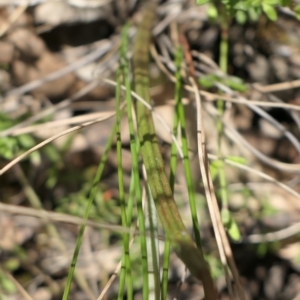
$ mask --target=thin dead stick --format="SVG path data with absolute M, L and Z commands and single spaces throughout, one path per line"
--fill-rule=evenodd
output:
M 181 45 L 182 43 L 185 55 L 185 59 L 187 66 L 190 75 L 189 80 L 194 91 L 195 96 L 198 104 L 197 125 L 201 123 L 201 127 L 197 128 L 197 132 L 202 133 L 201 138 L 201 146 L 199 149 L 199 141 L 197 138 L 198 146 L 198 151 L 200 167 L 200 171 L 203 170 L 202 177 L 205 188 L 205 192 L 207 201 L 209 207 L 211 207 L 212 199 L 211 193 L 208 192 L 212 190 L 207 183 L 207 179 L 210 174 L 205 174 L 205 170 L 204 168 L 206 161 L 206 159 L 204 155 L 205 151 L 205 135 L 203 131 L 203 127 L 201 115 L 202 114 L 201 107 L 201 98 L 200 98 L 195 79 L 195 71 L 189 45 L 183 31 L 180 35 Z M 216 239 L 221 260 L 225 274 L 226 283 L 228 288 L 229 296 L 232 300 L 234 299 L 233 289 L 226 259 L 225 251 L 223 245 L 220 233 L 218 229 L 218 224 L 214 214 L 215 212 L 213 210 L 209 210 L 210 212 Z M 200 155 L 203 158 L 200 161 Z
M 68 74 L 96 60 L 102 56 L 106 53 L 119 42 L 118 38 L 117 41 L 103 40 L 100 47 L 95 50 L 71 64 L 42 78 L 28 83 L 22 86 L 12 90 L 8 92 L 7 96 L 14 95 L 21 95 L 30 91 L 48 82 L 50 82 L 60 78 L 63 76 Z
M 219 67 L 210 57 L 203 53 L 193 50 L 191 52 L 192 56 L 196 57 L 201 61 L 205 63 L 210 69 L 218 72 L 219 73 L 223 73 L 225 75 L 220 69 Z
M 54 212 L 43 210 L 42 214 L 40 209 L 33 208 L 8 204 L 4 203 L 0 203 L 0 212 L 4 212 L 12 214 L 23 215 L 29 216 L 41 219 L 45 219 L 46 218 L 51 221 L 56 222 L 66 223 L 80 225 L 85 224 L 92 227 L 102 229 L 114 231 L 122 233 L 130 232 L 132 231 L 121 226 L 106 224 L 90 220 L 85 221 L 82 218 L 66 214 Z
M 300 222 L 298 222 L 286 228 L 276 231 L 264 234 L 254 234 L 247 236 L 244 240 L 243 238 L 242 242 L 247 243 L 251 243 L 255 244 L 262 243 L 268 243 L 280 241 L 299 235 L 300 229 Z
M 264 234 L 256 234 L 250 235 L 241 242 L 250 243 L 274 242 L 289 238 L 298 235 L 300 231 L 300 221 L 286 228 L 276 231 Z M 288 192 L 292 195 L 299 199 L 300 199 L 300 195 L 294 190 L 285 184 L 266 174 L 260 171 L 255 170 L 247 166 L 239 164 L 225 158 L 224 162 L 228 164 L 255 174 L 282 188 L 284 190 Z M 209 159 L 219 159 L 216 155 L 208 154 Z
M 264 110 L 259 107 L 258 105 L 254 105 L 250 103 L 249 103 L 247 104 L 246 104 L 250 109 L 259 115 L 266 120 L 282 133 L 292 144 L 295 148 L 300 155 L 300 144 L 298 139 L 280 123 L 273 117 Z M 243 97 L 237 94 L 231 89 L 223 84 L 219 83 L 215 83 L 216 86 L 222 91 L 229 94 L 234 95 L 240 100 L 244 99 Z
M 106 118 L 109 114 L 109 116 L 113 113 L 115 112 L 112 111 L 109 111 L 105 112 L 92 113 L 84 115 L 69 118 L 65 119 L 48 122 L 41 124 L 34 125 L 22 128 L 17 129 L 11 132 L 10 136 L 16 136 L 27 133 L 30 133 L 56 127 L 67 125 L 71 125 L 80 124 L 89 121 L 101 118 Z
M 284 90 L 297 88 L 300 87 L 300 80 L 298 79 L 299 80 L 289 81 L 279 83 L 267 85 L 264 86 L 257 83 L 253 84 L 252 86 L 256 89 L 263 93 L 270 93 Z M 192 55 L 198 58 L 206 63 L 213 69 L 225 77 L 226 77 L 224 73 L 220 70 L 218 65 L 213 62 L 213 60 L 206 55 L 194 50 L 193 52 L 192 50 Z
M 224 248 L 218 226 L 217 219 L 215 216 L 215 212 L 212 206 L 212 200 L 211 189 L 208 184 L 207 179 L 210 174 L 205 174 L 206 172 L 205 166 L 206 160 L 204 153 L 205 153 L 205 135 L 203 131 L 203 127 L 201 115 L 202 115 L 201 106 L 201 101 L 195 79 L 195 71 L 189 45 L 183 31 L 179 35 L 179 39 L 183 49 L 184 50 L 185 60 L 189 74 L 188 78 L 195 95 L 197 104 L 197 132 L 201 135 L 201 139 L 197 138 L 198 146 L 198 150 L 200 169 L 200 173 L 202 170 L 202 177 L 203 183 L 205 190 L 205 194 L 208 205 L 213 227 L 218 248 L 225 275 L 226 282 L 229 294 L 230 299 L 234 299 L 233 289 L 229 272 Z M 199 141 L 201 142 L 199 146 Z
M 201 90 L 200 92 L 201 96 L 203 96 L 208 100 L 214 101 L 215 100 L 219 99 L 224 101 L 228 101 L 233 103 L 242 104 L 248 104 L 255 105 L 263 107 L 276 108 L 281 108 L 293 110 L 298 111 L 300 111 L 300 106 L 298 105 L 291 104 L 285 103 L 278 103 L 262 101 L 258 101 L 250 99 L 242 98 L 237 99 L 229 96 L 224 95 L 220 95 L 208 92 Z M 187 89 L 189 89 L 188 86 Z
M 297 173 L 300 172 L 300 164 L 294 164 L 284 163 L 271 158 L 270 158 L 254 147 L 235 129 L 228 124 L 228 122 L 223 122 L 225 129 L 224 131 L 228 138 L 235 142 L 239 147 L 242 146 L 249 150 L 252 154 L 265 163 L 273 167 L 274 168 L 288 172 L 293 172 Z M 298 152 L 300 152 L 300 144 L 296 137 L 292 133 L 288 131 L 280 124 L 273 124 L 276 128 L 280 130 L 289 140 L 293 145 Z M 211 106 L 210 108 L 215 112 L 215 115 L 217 115 L 217 110 Z M 254 106 L 253 106 L 253 108 L 259 108 Z M 275 119 L 274 121 L 278 123 Z
M 292 89 L 300 87 L 300 79 L 292 81 L 280 83 L 263 86 L 259 84 L 255 84 L 253 85 L 254 87 L 255 88 L 261 92 L 266 93 L 271 93 L 273 92 L 285 90 Z
M 208 158 L 206 153 L 205 142 L 205 138 L 203 130 L 201 115 L 201 102 L 200 95 L 198 91 L 198 88 L 194 79 L 190 77 L 190 81 L 194 91 L 196 100 L 197 110 L 197 129 L 198 151 L 199 158 L 200 164 L 200 169 L 206 194 L 208 205 L 217 242 L 219 247 L 220 256 L 223 252 L 226 257 L 226 260 L 230 268 L 232 275 L 237 287 L 237 289 L 240 299 L 246 300 L 246 298 L 242 285 L 241 285 L 239 276 L 233 257 L 229 242 L 223 225 L 221 219 L 220 212 L 215 194 L 211 176 L 208 170 Z
M 88 226 L 105 230 L 109 230 L 121 233 L 132 233 L 132 229 L 125 228 L 121 226 L 102 223 L 97 221 L 87 220 L 86 221 L 79 217 L 74 216 L 62 213 L 55 212 L 38 209 L 29 207 L 19 206 L 3 203 L 0 202 L 0 212 L 4 212 L 9 213 L 13 215 L 20 215 L 29 216 L 44 220 L 48 219 L 49 221 L 56 222 L 80 225 L 86 224 Z M 165 242 L 165 236 L 159 234 L 158 239 Z M 133 236 L 139 236 L 139 232 L 135 232 Z M 151 235 L 148 233 L 146 233 L 146 236 Z
M 200 90 L 200 95 L 204 95 L 208 100 L 217 100 L 219 99 L 247 105 L 249 108 L 264 118 L 271 124 L 286 136 L 293 145 L 300 154 L 300 144 L 298 140 L 292 133 L 287 131 L 281 124 L 266 112 L 260 108 L 260 106 L 271 107 L 279 107 L 287 109 L 299 110 L 300 106 L 288 104 L 275 103 L 255 101 L 251 100 L 249 101 L 243 97 L 235 94 L 233 90 L 226 86 L 217 82 L 216 85 L 217 87 L 224 92 L 236 96 L 236 98 L 225 96 L 219 97 L 219 95 L 213 94 L 206 92 Z M 164 73 L 169 77 L 171 81 L 175 82 L 175 78 L 165 67 L 161 61 L 162 58 L 157 54 L 155 47 L 151 46 L 150 50 L 158 66 L 162 71 Z M 189 91 L 193 92 L 193 91 L 190 85 L 184 85 L 184 88 Z
M 225 134 L 232 140 L 237 142 L 237 144 L 243 146 L 254 154 L 254 155 L 265 163 L 269 165 L 274 168 L 282 171 L 299 173 L 300 171 L 300 164 L 294 164 L 284 163 L 271 158 L 270 158 L 254 147 L 245 139 L 234 129 L 226 124 L 225 125 Z
M 38 144 L 27 151 L 13 160 L 0 170 L 0 176 L 2 175 L 13 166 L 24 158 L 26 157 L 33 152 L 41 148 L 52 141 L 65 135 L 86 127 L 108 119 L 114 116 L 116 112 L 114 112 L 109 115 L 105 117 L 106 118 L 101 117 L 95 120 L 73 127 L 55 135 Z M 123 108 L 126 105 L 122 105 Z
M 264 173 L 260 171 L 254 169 L 248 166 L 234 162 L 234 161 L 224 158 L 224 162 L 235 167 L 242 169 L 248 172 L 253 173 L 261 177 L 278 186 L 289 193 L 294 196 L 300 200 L 300 194 L 298 193 L 287 185 Z M 217 160 L 222 158 L 218 158 L 216 155 L 210 154 L 208 154 L 208 158 L 213 160 Z
M 14 126 L 7 129 L 1 132 L 0 133 L 0 137 L 8 136 L 12 134 L 13 131 L 24 126 L 26 126 L 43 118 L 59 110 L 67 107 L 73 102 L 79 99 L 95 88 L 99 85 L 99 81 L 95 80 L 80 90 L 72 96 L 55 105 L 45 109 L 24 121 L 19 123 Z
M 219 230 L 217 217 L 215 217 L 215 213 L 212 202 L 213 202 L 211 192 L 211 188 L 209 187 L 209 183 L 207 179 L 209 175 L 207 173 L 207 168 L 205 160 L 205 137 L 203 129 L 203 122 L 201 117 L 202 111 L 201 104 L 201 100 L 199 95 L 197 91 L 197 87 L 192 78 L 191 77 L 191 82 L 195 89 L 196 102 L 197 112 L 197 131 L 198 151 L 200 170 L 202 177 L 203 184 L 205 191 L 206 200 L 207 202 L 214 231 L 217 244 L 222 264 L 224 269 L 226 281 L 229 291 L 232 291 L 231 280 L 229 276 L 225 252 Z
M 300 106 L 298 105 L 291 104 L 285 103 L 277 103 L 262 101 L 258 101 L 251 99 L 247 99 L 243 97 L 239 98 L 238 99 L 233 97 L 207 92 L 208 91 L 199 90 L 200 95 L 205 97 L 206 100 L 211 101 L 215 101 L 219 99 L 224 101 L 228 101 L 233 103 L 242 104 L 249 105 L 247 104 L 255 105 L 263 107 L 278 108 L 283 108 L 293 110 L 300 111 Z M 152 56 L 155 60 L 156 63 L 162 72 L 167 75 L 169 79 L 173 82 L 176 82 L 176 78 L 167 69 L 164 65 L 159 58 L 160 58 L 154 46 L 152 44 L 150 47 L 150 51 Z M 188 91 L 193 92 L 193 89 L 191 85 L 184 84 L 184 88 Z

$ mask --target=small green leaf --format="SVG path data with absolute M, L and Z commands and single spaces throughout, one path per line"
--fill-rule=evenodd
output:
M 42 160 L 41 157 L 40 153 L 37 151 L 33 152 L 29 155 L 30 162 L 34 165 L 36 166 L 40 165 Z
M 213 161 L 210 165 L 210 173 L 213 181 L 215 179 L 219 172 L 220 167 L 222 167 L 223 163 L 223 161 L 217 160 Z
M 210 88 L 214 86 L 214 80 L 210 77 L 212 76 L 204 76 L 200 78 L 199 77 L 199 82 L 202 87 L 206 88 Z
M 240 241 L 241 239 L 241 237 L 239 229 L 237 224 L 233 218 L 231 216 L 230 225 L 228 229 L 228 233 L 231 238 L 235 241 Z
M 211 3 L 210 4 L 208 10 L 208 15 L 210 19 L 215 20 L 218 16 L 218 11 L 216 7 L 216 6 Z
M 20 144 L 23 148 L 28 149 L 34 146 L 35 144 L 35 142 L 32 136 L 28 134 L 23 134 L 19 136 L 18 135 L 18 140 Z
M 237 156 L 227 156 L 226 158 L 231 161 L 239 164 L 245 165 L 247 164 L 247 160 L 243 157 Z
M 258 21 L 259 18 L 261 14 L 261 10 L 258 6 L 258 8 L 250 7 L 248 11 L 249 16 L 251 21 L 255 22 Z
M 0 139 L 0 157 L 2 157 L 8 160 L 12 159 L 13 158 L 15 153 L 18 149 L 18 145 L 17 140 L 16 138 L 9 137 L 5 137 Z
M 258 256 L 263 257 L 265 256 L 268 251 L 268 247 L 266 243 L 261 243 L 258 245 L 257 252 Z
M 296 14 L 297 19 L 300 20 L 300 5 L 298 5 L 294 7 L 293 10 Z
M 249 5 L 246 5 L 248 4 L 244 1 L 240 1 L 238 2 L 234 5 L 234 9 L 238 11 L 239 10 L 247 11 L 245 10 L 247 10 Z
M 224 84 L 228 86 L 234 90 L 242 92 L 245 92 L 248 88 L 246 84 L 245 84 L 241 78 L 233 76 L 232 76 L 225 78 L 223 81 Z M 242 11 L 241 13 L 243 13 Z
M 226 208 L 227 209 L 222 209 L 221 214 L 222 223 L 223 223 L 226 228 L 230 228 L 227 226 L 230 226 L 231 218 L 232 218 L 229 210 Z
M 264 2 L 263 0 L 264 4 L 270 5 L 271 6 L 280 5 L 280 0 L 264 0 Z
M 197 5 L 203 5 L 209 2 L 211 0 L 197 0 Z
M 8 261 L 6 261 L 4 265 L 5 269 L 12 271 L 13 271 L 19 268 L 20 264 L 19 260 L 15 258 L 13 258 L 9 259 Z
M 261 6 L 262 1 L 260 0 L 248 0 L 247 3 L 248 4 L 253 7 L 256 7 Z
M 236 18 L 237 22 L 241 25 L 245 24 L 247 20 L 247 15 L 244 11 L 240 10 L 238 10 L 236 14 Z
M 58 179 L 57 176 L 58 175 L 52 172 L 50 172 L 48 177 L 46 181 L 46 186 L 48 189 L 52 189 L 57 183 Z
M 3 113 L 0 113 L 0 131 L 1 131 L 10 127 L 14 125 L 14 123 L 8 115 Z
M 7 278 L 8 277 L 2 276 L 4 277 L 0 278 L 0 283 L 3 288 L 3 290 L 9 293 L 10 294 L 11 294 L 15 293 L 17 289 L 16 288 L 16 287 L 12 281 Z
M 214 165 L 210 165 L 210 173 L 213 181 L 214 180 L 215 180 L 218 174 L 218 170 Z
M 59 152 L 52 144 L 48 144 L 45 148 L 44 146 L 44 151 L 49 159 L 52 161 L 50 162 L 56 163 L 54 162 L 59 162 L 61 160 L 61 156 Z
M 274 7 L 268 4 L 264 4 L 263 2 L 262 7 L 264 12 L 270 20 L 275 21 L 277 20 L 277 13 Z

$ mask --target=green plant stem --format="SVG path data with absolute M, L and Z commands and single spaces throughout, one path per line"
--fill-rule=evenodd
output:
M 170 241 L 166 238 L 164 246 L 163 266 L 162 281 L 162 285 L 161 300 L 167 300 L 168 277 L 168 273 L 170 260 L 170 252 L 171 248 Z M 175 98 L 176 108 L 181 99 L 181 87 L 182 89 L 181 77 L 180 70 L 181 72 L 182 54 L 181 49 L 177 49 L 175 55 L 176 71 Z M 175 177 L 177 166 L 177 149 L 175 144 L 173 140 L 171 147 L 170 171 L 169 181 L 172 192 L 174 195 Z M 178 110 L 175 109 L 175 114 L 174 118 L 173 131 L 174 136 L 176 136 L 178 132 L 179 119 L 179 115 Z
M 228 37 L 229 21 L 229 17 L 227 16 L 227 12 L 223 12 L 222 14 L 221 21 L 221 34 L 220 53 L 220 62 L 219 60 L 220 69 L 226 74 L 227 74 L 228 66 Z
M 145 215 L 146 227 L 150 233 L 150 235 L 147 239 L 148 268 L 149 274 L 149 300 L 158 300 L 160 295 L 160 279 L 159 260 L 158 237 L 158 225 L 157 214 L 152 196 L 151 191 L 148 185 L 146 183 L 146 195 L 147 201 L 144 207 Z
M 143 299 L 148 299 L 149 292 L 148 271 L 147 246 L 146 241 L 145 217 L 144 216 L 142 202 L 142 193 L 140 184 L 139 169 L 138 163 L 139 161 L 139 157 L 138 150 L 140 146 L 138 140 L 135 136 L 135 132 L 133 123 L 132 108 L 131 85 L 130 81 L 129 64 L 127 57 L 128 49 L 128 35 L 127 33 L 128 29 L 128 25 L 124 30 L 122 37 L 122 43 L 121 52 L 124 65 L 124 78 L 126 91 L 127 114 L 129 127 L 130 137 L 130 148 L 132 156 L 132 164 L 134 183 L 136 199 L 137 206 L 139 227 L 140 235 L 140 242 L 142 262 L 143 278 Z
M 111 134 L 108 140 L 103 154 L 100 162 L 98 166 L 96 174 L 93 182 L 88 200 L 88 203 L 84 215 L 84 222 L 88 219 L 89 214 L 98 189 L 98 184 L 102 176 L 104 169 L 108 156 L 108 154 L 111 148 L 113 140 L 115 136 L 116 130 L 116 123 L 111 132 Z M 67 300 L 70 292 L 72 280 L 74 275 L 75 269 L 76 264 L 83 238 L 84 231 L 86 226 L 85 224 L 80 226 L 79 234 L 77 239 L 75 248 L 72 259 L 71 265 L 69 270 L 66 284 L 64 292 L 62 299 Z
M 117 148 L 118 172 L 119 196 L 120 200 L 121 212 L 122 226 L 128 228 L 129 224 L 127 219 L 125 197 L 125 192 L 123 176 L 122 159 L 122 153 L 121 130 L 121 111 L 120 107 L 121 103 L 121 73 L 122 64 L 120 64 L 120 68 L 117 73 L 116 99 L 117 112 L 116 114 L 117 130 L 116 134 L 117 138 L 116 142 Z M 132 277 L 131 272 L 130 260 L 129 247 L 129 233 L 123 233 L 123 251 L 122 266 L 120 274 L 120 281 L 118 299 L 121 300 L 124 298 L 124 294 L 125 280 L 130 283 L 127 287 L 127 293 L 128 299 L 133 299 Z
M 200 251 L 202 251 L 201 242 L 200 231 L 196 205 L 195 198 L 195 192 L 192 177 L 191 167 L 189 157 L 189 150 L 186 132 L 186 127 L 185 110 L 183 104 L 181 100 L 182 88 L 182 80 L 180 72 L 181 71 L 182 51 L 179 47 L 176 52 L 176 63 L 177 67 L 176 78 L 176 93 L 175 98 L 176 104 L 175 109 L 180 121 L 181 139 L 183 151 L 183 156 L 184 172 L 188 191 L 189 201 L 194 233 L 196 244 Z
M 138 102 L 136 106 L 137 115 L 138 131 L 141 147 L 142 158 L 147 172 L 148 182 L 156 207 L 161 222 L 168 238 L 177 254 L 186 265 L 192 274 L 203 282 L 206 299 L 211 300 L 216 298 L 216 292 L 209 268 L 201 251 L 199 251 L 188 233 L 186 228 L 183 223 L 176 205 L 164 167 L 164 163 L 160 151 L 156 135 L 151 111 L 147 109 L 144 105 Z M 149 60 L 149 55 L 148 51 L 150 44 L 151 30 L 155 15 L 155 11 L 156 7 L 155 3 L 151 2 L 144 8 L 142 21 L 139 26 L 134 45 L 133 61 L 134 83 L 135 92 L 142 97 L 146 102 L 150 103 L 149 80 L 148 68 Z
M 221 13 L 221 32 L 220 55 L 220 59 L 219 63 L 220 67 L 224 74 L 227 74 L 228 62 L 228 30 L 229 18 L 227 13 L 224 7 Z M 222 209 L 228 209 L 228 199 L 227 186 L 224 161 L 220 160 L 220 164 L 218 174 L 220 189 L 220 195 L 222 203 Z M 224 101 L 218 99 L 217 103 L 217 107 L 219 115 L 217 122 L 218 138 L 218 156 L 222 158 L 222 141 L 224 128 L 223 127 L 222 118 L 224 111 Z

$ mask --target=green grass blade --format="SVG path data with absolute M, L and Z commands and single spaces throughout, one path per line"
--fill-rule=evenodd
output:
M 132 169 L 131 176 L 129 192 L 129 199 L 127 205 L 127 212 L 128 222 L 131 223 L 132 219 L 133 209 L 135 194 L 135 180 L 133 171 Z
M 143 160 L 147 173 L 148 181 L 160 220 L 169 239 L 178 256 L 183 261 L 194 276 L 202 281 L 204 287 L 206 299 L 212 300 L 216 298 L 216 292 L 209 268 L 203 256 L 202 252 L 197 249 L 196 245 L 189 235 L 183 223 L 176 205 L 164 167 L 164 163 L 160 151 L 156 135 L 151 111 L 147 109 L 144 105 L 139 102 L 136 105 L 139 137 L 141 145 L 141 151 Z M 143 17 L 137 33 L 134 45 L 133 61 L 134 83 L 136 93 L 142 97 L 146 102 L 150 103 L 149 80 L 148 68 L 149 60 L 149 55 L 148 51 L 150 44 L 151 30 L 155 15 L 156 3 L 150 2 L 143 12 Z
M 161 300 L 166 300 L 168 295 L 167 296 L 168 286 L 168 277 L 170 261 L 171 244 L 169 240 L 167 239 L 166 238 L 164 246 L 163 265 L 162 279 L 161 290 Z
M 108 156 L 108 154 L 111 148 L 113 140 L 115 136 L 116 130 L 116 123 L 112 130 L 108 140 L 103 154 L 100 161 L 93 183 L 88 200 L 88 204 L 85 211 L 84 216 L 84 220 L 87 220 L 98 188 L 98 184 L 102 176 L 103 172 Z M 82 243 L 84 231 L 86 226 L 84 223 L 80 228 L 73 255 L 71 265 L 69 269 L 67 280 L 62 300 L 67 300 L 69 295 L 74 274 L 78 256 L 80 248 Z
M 131 85 L 130 80 L 129 67 L 129 63 L 127 58 L 128 48 L 128 25 L 124 30 L 122 36 L 122 46 L 121 48 L 122 58 L 124 62 L 124 78 L 126 91 L 127 114 L 128 118 L 130 135 L 130 146 L 132 157 L 134 183 L 136 198 L 137 205 L 138 217 L 140 236 L 140 242 L 142 262 L 143 280 L 143 299 L 148 299 L 149 292 L 148 279 L 148 272 L 147 251 L 145 229 L 145 221 L 142 204 L 142 195 L 140 183 L 139 168 L 138 164 L 139 162 L 139 156 L 137 150 L 139 147 L 138 143 L 136 140 L 135 132 L 133 123 L 132 108 Z
M 118 173 L 119 195 L 121 210 L 122 227 L 129 227 L 129 224 L 127 220 L 126 208 L 125 197 L 125 191 L 123 178 L 122 157 L 122 152 L 121 131 L 120 127 L 121 119 L 121 111 L 120 107 L 121 103 L 120 97 L 121 97 L 121 66 L 117 73 L 116 99 L 116 116 L 117 128 L 116 135 L 117 139 L 116 140 L 117 151 Z M 132 279 L 130 262 L 129 245 L 129 234 L 124 232 L 123 237 L 123 251 L 122 266 L 120 274 L 120 280 L 118 298 L 120 300 L 124 299 L 124 294 L 125 280 L 132 284 Z M 133 299 L 133 289 L 132 285 L 127 285 L 127 291 L 128 299 Z
M 188 190 L 189 201 L 191 214 L 192 218 L 193 228 L 195 238 L 197 246 L 201 252 L 201 241 L 199 224 L 195 199 L 195 192 L 192 177 L 191 167 L 189 157 L 188 143 L 187 139 L 186 130 L 186 126 L 185 113 L 183 104 L 181 100 L 181 92 L 182 86 L 181 81 L 180 70 L 176 77 L 178 77 L 176 83 L 178 86 L 178 92 L 180 99 L 176 99 L 176 114 L 179 114 L 182 145 L 184 157 L 183 160 L 186 182 Z M 181 49 L 177 49 L 176 56 L 178 61 L 182 60 L 182 53 Z M 179 67 L 177 61 L 177 67 L 181 68 L 179 64 Z
M 153 198 L 152 197 L 150 188 L 146 185 L 147 192 L 146 196 L 147 200 L 145 207 L 145 212 L 146 230 L 150 232 L 150 236 L 147 237 L 147 244 L 148 264 L 149 276 L 148 274 L 149 286 L 149 300 L 158 300 L 160 295 L 160 279 L 159 262 L 158 239 L 158 224 L 157 215 L 155 207 Z
M 168 278 L 168 274 L 170 259 L 170 252 L 171 248 L 170 241 L 166 238 L 164 246 L 163 266 L 162 279 L 162 285 L 161 300 L 167 300 Z M 180 70 L 181 72 L 182 55 L 181 50 L 177 49 L 175 53 L 176 74 L 175 75 L 176 79 L 175 88 L 175 100 L 176 108 L 181 99 L 181 92 L 182 88 L 181 77 Z M 177 166 L 177 149 L 176 145 L 173 140 L 171 147 L 170 171 L 169 181 L 172 192 L 174 195 L 175 177 Z M 178 131 L 179 119 L 179 114 L 177 109 L 175 109 L 175 112 L 173 128 L 173 135 L 176 136 Z

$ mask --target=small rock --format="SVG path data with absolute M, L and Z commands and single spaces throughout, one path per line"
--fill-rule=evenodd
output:
M 11 43 L 0 41 L 0 63 L 5 64 L 10 63 L 12 61 L 14 54 L 14 47 Z
M 46 47 L 43 41 L 32 32 L 30 30 L 22 28 L 20 28 L 15 30 L 8 36 L 7 40 L 13 44 L 17 50 L 19 50 L 22 56 L 29 58 L 37 59 L 39 57 L 46 51 Z
M 262 133 L 268 137 L 272 138 L 277 139 L 281 138 L 283 135 L 282 131 L 279 130 L 267 121 L 268 120 L 262 119 L 259 120 L 259 125 Z
M 259 55 L 259 54 L 255 57 L 255 61 L 247 65 L 248 70 L 252 79 L 253 80 L 262 84 L 266 84 L 268 79 L 269 73 L 269 64 L 266 58 L 262 55 Z
M 279 80 L 284 81 L 288 80 L 289 70 L 288 64 L 287 64 L 286 60 L 279 56 L 273 56 L 270 58 L 270 62 L 276 76 Z

